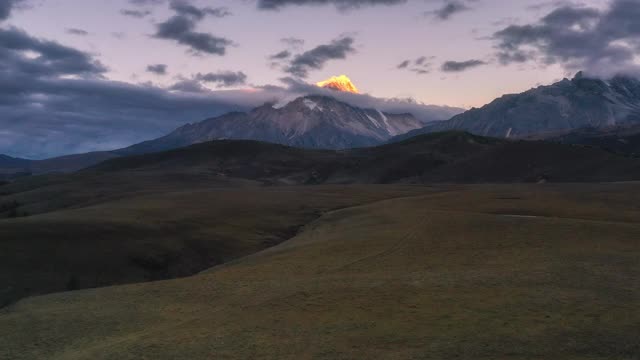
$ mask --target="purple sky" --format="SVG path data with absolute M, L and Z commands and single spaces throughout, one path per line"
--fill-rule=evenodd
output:
M 269 86 L 288 87 L 281 79 L 286 77 L 312 83 L 340 74 L 347 74 L 362 91 L 378 98 L 410 98 L 420 103 L 467 108 L 481 106 L 504 94 L 519 92 L 566 77 L 586 66 L 596 74 L 603 68 L 633 68 L 639 59 L 613 59 L 608 55 L 594 59 L 577 51 L 563 53 L 566 29 L 558 29 L 558 24 L 539 20 L 563 6 L 573 11 L 562 15 L 574 22 L 568 30 L 587 35 L 596 22 L 604 23 L 614 18 L 614 6 L 638 3 L 634 0 L 586 0 L 579 2 L 532 0 L 361 0 L 355 1 L 333 0 L 190 0 L 0 0 L 0 14 L 4 2 L 12 6 L 11 13 L 0 25 L 5 32 L 22 31 L 32 39 L 47 40 L 80 51 L 103 68 L 85 73 L 61 72 L 43 79 L 54 89 L 48 92 L 32 91 L 23 110 L 12 106 L 13 112 L 0 120 L 0 152 L 18 156 L 41 157 L 72 152 L 113 148 L 160 135 L 184 123 L 219 114 L 231 108 L 249 107 L 269 97 Z M 88 114 L 69 104 L 52 100 L 58 92 L 64 92 L 63 79 L 78 88 L 96 80 L 103 87 L 122 87 L 140 93 L 140 88 L 153 89 L 155 98 L 166 97 L 179 102 L 164 120 L 152 121 L 153 101 L 129 111 L 118 101 L 111 114 Z M 612 33 L 593 45 L 604 52 L 602 44 L 631 47 L 638 45 L 637 38 Z M 543 26 L 560 35 L 553 38 L 523 38 L 524 26 Z M 37 58 L 40 50 L 30 48 L 13 50 L 26 61 Z M 44 121 L 42 107 L 54 109 L 55 116 Z M 245 91 L 226 91 L 259 88 L 259 96 Z M 345 9 L 344 4 L 369 3 L 359 7 Z M 0 39 L 0 50 L 8 49 L 7 40 Z M 283 5 L 275 9 L 260 9 L 270 4 Z M 279 61 L 268 58 L 279 53 L 283 56 Z M 107 112 L 100 107 L 95 105 L 95 112 Z M 182 113 L 179 107 L 193 104 Z M 219 102 L 214 104 L 205 103 L 212 98 Z M 103 92 L 96 92 L 96 97 L 105 97 Z

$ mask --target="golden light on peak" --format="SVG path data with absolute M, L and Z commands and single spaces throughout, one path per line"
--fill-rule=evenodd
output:
M 360 93 L 356 86 L 352 82 L 350 78 L 345 75 L 341 75 L 339 76 L 335 76 L 328 79 L 324 81 L 319 82 L 316 84 L 318 87 L 327 88 L 335 90 L 344 92 L 348 92 L 358 94 Z

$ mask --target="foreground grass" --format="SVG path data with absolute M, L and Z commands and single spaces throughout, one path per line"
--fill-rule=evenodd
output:
M 372 186 L 282 187 L 262 188 L 253 186 L 241 189 L 227 188 L 212 188 L 148 194 L 133 194 L 126 198 L 107 201 L 96 205 L 38 215 L 26 218 L 0 220 L 0 307 L 26 296 L 55 292 L 187 276 L 219 264 L 260 251 L 292 237 L 300 227 L 316 219 L 325 211 L 391 198 L 425 193 L 438 190 L 425 187 L 380 187 Z
M 24 300 L 0 312 L 0 358 L 17 359 L 183 359 L 351 359 L 355 358 L 446 359 L 456 358 L 479 359 L 637 359 L 640 355 L 640 266 L 640 210 L 637 206 L 640 186 L 635 184 L 604 185 L 516 186 L 478 186 L 387 201 L 330 212 L 304 229 L 297 237 L 273 248 L 189 278 L 58 294 Z

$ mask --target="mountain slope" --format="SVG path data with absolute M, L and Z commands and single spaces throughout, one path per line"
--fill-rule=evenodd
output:
M 296 100 L 281 108 L 276 108 L 268 104 L 257 108 L 248 113 L 232 113 L 198 123 L 186 125 L 161 138 L 139 144 L 117 152 L 121 154 L 137 154 L 170 149 L 207 141 L 225 139 L 254 140 L 305 148 L 341 149 L 379 145 L 394 136 L 421 127 L 425 125 L 410 114 L 388 114 L 377 110 L 357 108 L 329 97 L 319 96 L 307 96 Z
M 568 131 L 587 127 L 600 128 L 623 124 L 640 123 L 640 80 L 624 77 L 616 77 L 608 81 L 584 78 L 580 72 L 573 80 L 565 79 L 553 85 L 539 87 L 520 94 L 504 96 L 479 109 L 472 109 L 447 121 L 430 124 L 416 132 L 425 133 L 452 130 L 461 130 L 484 136 L 511 138 L 525 137 L 533 135 L 542 136 L 563 131 Z
M 143 154 L 168 150 L 208 141 L 224 139 L 254 140 L 305 148 L 330 149 L 339 149 L 375 146 L 384 143 L 393 136 L 423 127 L 424 123 L 410 114 L 392 114 L 372 109 L 364 109 L 353 106 L 330 97 L 320 96 L 307 96 L 295 100 L 280 109 L 267 104 L 246 113 L 233 112 L 197 123 L 183 126 L 163 137 L 133 145 L 123 149 L 65 156 L 56 158 L 34 161 L 4 157 L 0 158 L 0 174 L 9 174 L 20 172 L 39 174 L 54 172 L 73 172 L 114 157 Z
M 422 136 L 392 145 L 341 151 L 302 149 L 261 142 L 230 140 L 206 142 L 170 151 L 112 159 L 78 173 L 32 177 L 0 186 L 0 261 L 8 270 L 0 270 L 0 303 L 31 294 L 69 288 L 87 287 L 186 275 L 233 257 L 229 247 L 248 245 L 252 249 L 260 248 L 262 236 L 257 236 L 258 243 L 246 243 L 249 234 L 234 229 L 245 229 L 248 223 L 241 218 L 265 217 L 262 211 L 281 211 L 285 209 L 261 208 L 250 202 L 262 196 L 253 190 L 262 187 L 272 191 L 273 199 L 285 199 L 277 192 L 289 193 L 293 198 L 283 202 L 294 220 L 304 213 L 312 217 L 321 207 L 310 207 L 313 195 L 304 193 L 316 187 L 296 187 L 272 185 L 335 185 L 327 188 L 346 192 L 338 198 L 351 199 L 364 184 L 430 184 L 429 188 L 442 188 L 431 184 L 446 183 L 596 182 L 640 180 L 640 159 L 621 156 L 595 148 L 536 141 L 514 141 L 481 137 L 459 132 L 448 132 Z M 222 227 L 220 214 L 209 211 L 218 202 L 239 204 L 236 219 Z M 264 221 L 271 229 L 285 219 L 274 217 Z M 26 278 L 30 279 L 28 288 L 18 286 Z M 15 219 L 13 214 L 30 215 Z M 54 261 L 47 259 L 58 251 Z M 220 260 L 221 253 L 231 256 Z M 335 184 L 353 184 L 349 188 Z

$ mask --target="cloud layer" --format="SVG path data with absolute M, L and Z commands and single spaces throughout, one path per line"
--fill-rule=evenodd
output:
M 560 64 L 570 71 L 584 70 L 591 74 L 607 77 L 620 73 L 640 74 L 640 66 L 634 58 L 640 51 L 640 4 L 637 0 L 614 0 L 603 10 L 597 8 L 567 5 L 553 10 L 537 22 L 525 25 L 511 25 L 495 33 L 493 37 L 499 50 L 498 57 L 502 63 L 507 64 L 515 62 L 536 61 L 546 64 Z
M 6 20 L 10 16 L 12 11 L 18 4 L 23 2 L 23 0 L 1 0 L 0 3 L 0 21 Z

